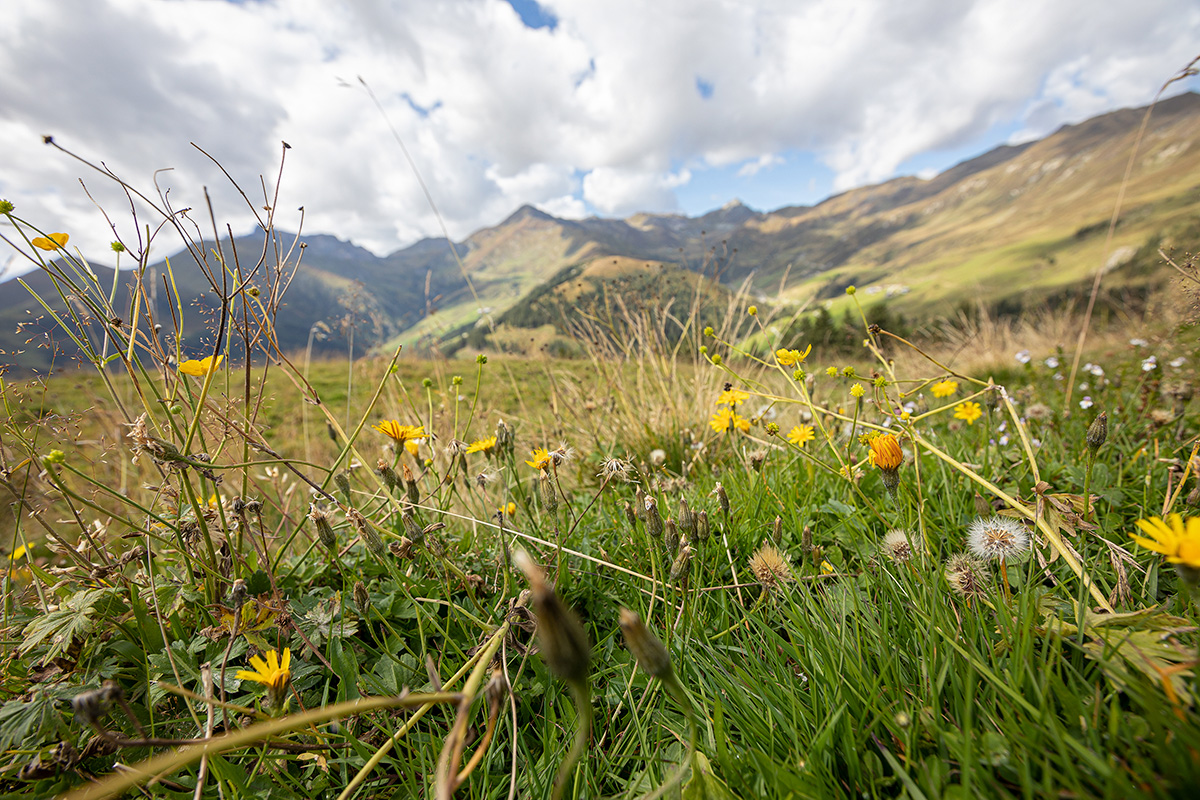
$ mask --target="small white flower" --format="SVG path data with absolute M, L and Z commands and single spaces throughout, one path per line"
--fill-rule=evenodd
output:
M 1055 369 L 1059 368 L 1059 361 L 1057 357 L 1051 356 L 1046 359 L 1044 363 L 1048 368 Z
M 1029 546 L 1029 533 L 1023 524 L 1016 520 L 999 516 L 995 516 L 988 518 L 976 518 L 967 529 L 967 546 L 973 555 L 983 560 L 1008 560 L 1026 551 Z
M 1088 371 L 1095 377 L 1103 377 L 1105 373 L 1102 367 L 1098 365 L 1092 365 Z
M 1007 434 L 1000 436 L 999 443 L 1000 446 L 1004 446 L 1008 444 L 1010 440 L 1009 441 L 1009 436 Z
M 1055 373 L 1054 377 L 1053 375 L 1053 380 L 1058 381 L 1062 381 L 1064 380 L 1064 376 L 1060 373 Z
M 1016 354 L 1015 357 L 1018 362 L 1022 364 L 1027 364 L 1031 361 L 1032 357 L 1029 350 L 1023 349 Z
M 1187 359 L 1184 357 L 1180 356 L 1168 362 L 1171 367 L 1178 369 L 1182 367 L 1186 363 Z
M 1129 345 L 1137 347 L 1144 347 L 1148 345 L 1147 340 L 1140 338 L 1133 338 L 1129 340 Z
M 1003 433 L 1007 428 L 1007 420 L 1003 420 L 997 427 L 997 431 Z
M 1081 409 L 1087 409 L 1091 408 L 1094 404 L 1092 399 L 1090 396 L 1086 396 L 1078 402 Z
M 1151 355 L 1142 361 L 1141 364 L 1142 371 L 1147 372 L 1154 370 L 1157 366 L 1157 360 L 1155 356 Z
M 1086 381 L 1082 382 L 1084 383 L 1079 384 L 1079 391 L 1086 392 L 1090 387 Z

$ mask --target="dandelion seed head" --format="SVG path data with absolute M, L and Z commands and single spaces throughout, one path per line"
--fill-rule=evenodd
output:
M 768 592 L 774 591 L 785 584 L 794 580 L 794 575 L 789 560 L 772 545 L 764 542 L 750 557 L 749 566 L 751 571 L 764 590 Z
M 881 541 L 881 551 L 894 562 L 901 563 L 909 561 L 914 556 L 914 545 L 917 536 L 903 529 L 894 529 L 887 532 Z
M 1029 534 L 1024 525 L 1016 520 L 999 516 L 995 516 L 988 518 L 979 517 L 972 522 L 967 531 L 967 546 L 972 554 L 981 560 L 1008 560 L 1025 552 L 1029 547 Z

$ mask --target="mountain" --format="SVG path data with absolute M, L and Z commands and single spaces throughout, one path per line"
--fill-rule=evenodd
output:
M 1165 282 L 1156 249 L 1164 245 L 1192 252 L 1200 250 L 1200 96 L 1189 92 L 1158 103 L 1134 161 L 1111 251 L 1104 251 L 1107 226 L 1145 109 L 1125 109 L 1061 128 L 1039 141 L 995 148 L 928 179 L 905 177 L 844 192 L 815 205 L 758 212 L 735 200 L 700 217 L 641 213 L 625 219 L 562 220 L 526 205 L 500 223 L 452 244 L 444 239 L 426 239 L 382 258 L 333 236 L 277 233 L 267 263 L 283 265 L 276 275 L 260 269 L 254 278 L 269 298 L 281 275 L 291 277 L 276 318 L 279 346 L 286 352 L 306 348 L 346 353 L 352 329 L 356 355 L 373 346 L 435 346 L 444 351 L 485 343 L 484 329 L 565 328 L 564 314 L 575 301 L 586 304 L 623 292 L 644 299 L 655 286 L 666 303 L 725 302 L 721 292 L 749 280 L 755 290 L 793 301 L 835 301 L 851 283 L 862 288 L 859 298 L 917 316 L 950 312 L 959 303 L 985 302 L 1004 312 L 1076 293 L 1101 264 L 1110 271 L 1104 286 L 1127 300 L 1143 297 Z M 0 362 L 45 368 L 48 354 L 35 334 L 46 329 L 45 313 L 22 287 L 9 280 L 0 287 Z M 212 289 L 187 251 L 170 258 L 181 303 L 216 310 Z M 234 242 L 245 270 L 264 248 L 262 231 Z M 44 274 L 25 278 L 55 309 L 64 307 Z M 164 261 L 151 266 L 160 314 L 167 314 Z M 201 352 L 207 334 L 195 318 L 184 337 L 190 352 Z M 129 293 L 121 289 L 116 307 L 129 310 Z M 103 286 L 112 282 L 111 270 L 96 269 Z M 687 271 L 703 273 L 705 280 L 687 279 Z

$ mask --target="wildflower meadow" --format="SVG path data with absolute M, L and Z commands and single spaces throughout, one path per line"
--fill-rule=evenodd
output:
M 164 198 L 138 197 L 159 215 L 155 234 L 191 251 L 220 302 L 208 317 L 180 304 L 165 318 L 149 314 L 148 241 L 113 243 L 134 265 L 127 308 L 48 220 L 26 220 L 6 202 L 7 243 L 51 278 L 58 296 L 40 303 L 83 367 L 51 376 L 0 375 L 0 474 L 4 569 L 0 787 L 6 797 L 381 798 L 1087 797 L 1186 796 L 1200 781 L 1196 591 L 1200 576 L 1200 457 L 1195 316 L 1095 325 L 1075 316 L 1056 347 L 1030 323 L 1002 348 L 985 349 L 978 332 L 910 338 L 869 323 L 852 286 L 843 301 L 860 325 L 854 350 L 781 338 L 787 306 L 739 294 L 718 325 L 701 328 L 699 311 L 622 307 L 622 324 L 579 328 L 581 359 L 557 360 L 483 352 L 449 361 L 395 351 L 345 363 L 280 351 L 273 335 L 295 256 L 264 210 L 261 251 L 239 253 L 173 214 Z

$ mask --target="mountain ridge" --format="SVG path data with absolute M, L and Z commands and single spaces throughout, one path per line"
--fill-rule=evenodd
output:
M 304 235 L 301 261 L 289 289 L 281 347 L 303 348 L 316 322 L 356 329 L 360 341 L 379 347 L 421 344 L 453 349 L 458 343 L 441 339 L 494 319 L 570 267 L 612 257 L 671 265 L 702 273 L 730 287 L 749 279 L 758 293 L 783 289 L 784 300 L 834 299 L 847 284 L 908 287 L 893 293 L 895 303 L 923 315 L 950 304 L 975 300 L 1025 304 L 1081 281 L 1105 260 L 1097 227 L 1108 219 L 1144 109 L 1122 109 L 1060 128 L 1042 139 L 997 147 L 958 163 L 929 179 L 903 175 L 875 185 L 850 189 L 816 203 L 758 212 L 735 199 L 700 216 L 641 213 L 625 218 L 561 219 L 525 203 L 495 226 L 481 229 L 453 244 L 441 237 L 426 238 L 381 257 L 331 234 Z M 1200 94 L 1184 93 L 1157 104 L 1126 191 L 1126 207 L 1114 246 L 1140 252 L 1163 240 L 1187 247 L 1200 232 Z M 6 281 L 0 294 L 0 348 L 10 354 L 22 347 L 11 331 L 31 301 L 17 302 L 24 290 Z M 1135 275 L 1118 274 L 1116 283 L 1145 286 L 1156 269 L 1139 262 Z M 262 247 L 262 231 L 238 239 L 238 252 L 255 252 Z M 171 257 L 178 276 L 196 269 L 186 252 Z M 188 292 L 204 293 L 202 282 L 184 280 Z M 277 231 L 281 242 L 290 243 L 295 235 Z

